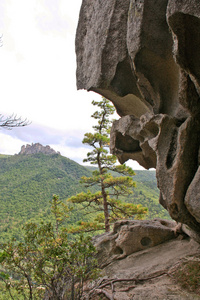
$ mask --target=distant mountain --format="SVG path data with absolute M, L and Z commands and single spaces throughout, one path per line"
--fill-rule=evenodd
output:
M 11 231 L 17 239 L 20 236 L 19 225 L 31 219 L 41 219 L 48 217 L 47 209 L 50 205 L 49 202 L 52 198 L 53 193 L 59 195 L 60 199 L 65 199 L 72 195 L 81 192 L 85 188 L 78 182 L 82 176 L 90 176 L 91 172 L 86 168 L 69 159 L 58 154 L 47 155 L 43 153 L 36 153 L 37 154 L 7 156 L 0 154 L 0 221 L 0 240 L 1 240 L 9 236 Z
M 0 240 L 1 242 L 11 237 L 20 238 L 21 234 L 21 226 L 26 222 L 32 220 L 36 221 L 49 220 L 50 206 L 49 202 L 52 198 L 52 194 L 57 194 L 63 200 L 82 191 L 86 191 L 86 188 L 79 183 L 81 176 L 91 176 L 91 167 L 87 168 L 67 158 L 62 156 L 49 147 L 38 144 L 23 147 L 19 154 L 13 156 L 9 155 L 0 155 L 0 221 Z M 158 202 L 159 192 L 156 186 L 155 171 L 136 171 L 135 179 L 137 187 L 133 189 L 133 194 L 128 197 L 127 201 L 146 206 L 149 208 L 149 213 L 148 218 L 162 217 L 169 218 L 167 213 Z M 79 209 L 71 214 L 71 222 L 75 222 L 83 218 L 83 212 Z M 52 153 L 47 153 L 46 150 L 50 150 Z M 36 151 L 36 153 L 29 153 L 32 151 Z
M 131 202 L 135 204 L 141 204 L 146 207 L 148 208 L 148 215 L 144 218 L 148 219 L 161 218 L 167 219 L 171 219 L 168 213 L 159 203 L 159 190 L 157 187 L 156 173 L 155 170 L 135 170 L 135 174 L 134 178 L 133 178 L 136 183 L 136 187 L 134 188 L 133 189 L 133 194 L 129 195 L 125 200 L 126 201 Z M 95 167 L 89 165 L 88 169 L 92 171 L 95 170 Z
M 48 145 L 46 146 L 41 145 L 40 143 L 36 143 L 34 144 L 32 143 L 31 145 L 27 144 L 26 147 L 24 144 L 21 148 L 21 152 L 20 150 L 19 155 L 27 155 L 41 153 L 49 155 L 54 154 L 60 154 L 60 152 L 57 152 Z

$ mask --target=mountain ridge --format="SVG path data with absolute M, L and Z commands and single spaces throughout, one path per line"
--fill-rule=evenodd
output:
M 88 176 L 92 173 L 84 167 L 69 159 L 58 154 L 47 155 L 43 153 L 35 153 L 37 154 L 24 155 L 0 156 L 0 202 L 1 208 L 0 213 L 0 217 L 2 221 L 0 227 L 1 238 L 9 238 L 9 233 L 14 230 L 15 232 L 13 236 L 17 238 L 20 238 L 20 233 L 17 228 L 19 224 L 23 224 L 29 220 L 37 218 L 41 222 L 45 216 L 48 220 L 48 210 L 50 206 L 49 202 L 52 198 L 52 194 L 58 194 L 62 201 L 72 195 L 82 191 L 85 188 L 79 183 L 81 176 Z
M 57 153 L 49 155 L 41 152 L 39 153 L 24 155 L 0 155 L 0 203 L 1 207 L 0 214 L 1 221 L 0 228 L 1 241 L 13 237 L 19 239 L 21 235 L 19 228 L 26 222 L 31 220 L 39 222 L 49 220 L 50 204 L 49 202 L 52 198 L 52 194 L 57 194 L 61 200 L 65 202 L 67 198 L 86 190 L 84 186 L 79 183 L 82 176 L 91 176 L 91 168 L 83 166 Z M 155 171 L 137 171 L 134 180 L 136 183 L 136 188 L 133 189 L 133 195 L 127 198 L 127 201 L 149 207 L 149 217 L 167 217 L 167 212 L 162 208 L 158 202 L 159 192 L 156 186 Z M 82 220 L 81 210 L 79 209 L 70 215 L 73 222 L 77 222 L 78 220 Z

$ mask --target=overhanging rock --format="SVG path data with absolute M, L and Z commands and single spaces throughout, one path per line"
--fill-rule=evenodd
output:
M 115 106 L 121 118 L 113 124 L 111 135 L 111 152 L 117 155 L 121 163 L 131 159 L 137 160 L 144 168 L 155 167 L 160 191 L 160 203 L 167 209 L 174 220 L 186 224 L 197 233 L 200 233 L 200 187 L 199 154 L 200 132 L 200 0 L 184 0 L 180 1 L 166 0 L 159 1 L 153 0 L 128 0 L 120 1 L 116 0 L 98 1 L 83 0 L 80 15 L 76 38 L 77 70 L 77 88 L 94 91 L 111 100 Z

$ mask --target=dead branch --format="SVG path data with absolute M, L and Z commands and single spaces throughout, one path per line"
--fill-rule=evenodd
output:
M 118 282 L 132 282 L 132 280 L 135 284 L 128 287 L 125 289 L 119 291 L 124 292 L 125 292 L 137 286 L 137 284 L 142 283 L 142 282 L 154 279 L 164 275 L 169 275 L 167 270 L 164 270 L 164 271 L 153 274 L 152 275 L 145 278 L 136 278 L 138 277 L 130 278 L 120 278 L 104 279 L 101 281 L 99 285 L 92 289 L 89 294 L 89 299 L 91 299 L 90 296 L 97 294 L 97 295 L 102 294 L 103 294 L 110 300 L 114 300 L 114 296 L 115 290 L 114 284 Z M 105 286 L 106 287 L 109 286 L 111 287 L 111 294 L 104 290 Z
M 1 113 L 0 115 L 0 128 L 2 128 L 10 130 L 15 127 L 22 127 L 27 126 L 31 124 L 31 122 L 26 119 L 23 120 L 21 117 L 16 117 L 18 116 L 13 114 L 7 117 L 4 117 Z

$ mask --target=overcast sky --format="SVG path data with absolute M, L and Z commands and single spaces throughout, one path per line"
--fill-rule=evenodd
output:
M 40 142 L 44 145 L 50 145 L 55 151 L 60 151 L 62 155 L 81 163 L 89 150 L 82 143 L 84 133 L 92 131 L 92 125 L 94 121 L 90 116 L 96 109 L 90 102 L 102 98 L 93 92 L 81 91 L 76 91 L 76 78 L 75 35 L 79 12 L 82 0 L 76 0 L 72 1 L 66 0 L 0 0 L 0 34 L 2 34 L 3 45 L 0 49 L 0 96 L 1 102 L 0 113 L 6 115 L 16 114 L 31 121 L 31 125 L 23 128 L 16 128 L 11 131 L 0 129 L 0 154 L 14 154 L 19 152 L 22 145 Z M 129 163 L 134 169 L 139 168 L 137 163 Z

